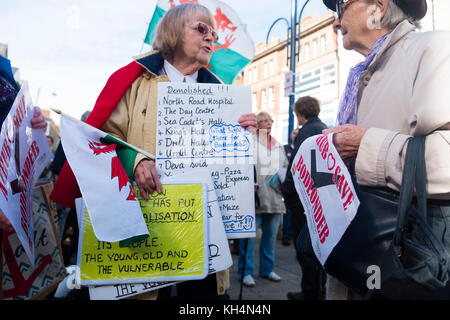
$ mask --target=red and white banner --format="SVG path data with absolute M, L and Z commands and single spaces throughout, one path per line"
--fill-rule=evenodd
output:
M 292 173 L 296 190 L 304 207 L 313 249 L 319 261 L 324 265 L 329 255 L 341 238 L 355 216 L 360 203 L 358 199 L 348 170 L 338 153 L 333 144 L 333 134 L 327 135 L 317 135 L 309 138 L 302 143 L 290 169 Z
M 2 125 L 0 136 L 0 208 L 11 223 L 30 261 L 34 265 L 34 236 L 32 210 L 32 195 L 33 187 L 42 171 L 51 159 L 52 153 L 48 145 L 44 130 L 31 128 L 31 120 L 33 116 L 33 107 L 26 81 L 22 86 L 8 115 Z

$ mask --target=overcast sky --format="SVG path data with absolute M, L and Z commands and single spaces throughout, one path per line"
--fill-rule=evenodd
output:
M 140 53 L 147 28 L 155 7 L 156 0 L 6 0 L 0 0 L 0 43 L 9 44 L 9 57 L 14 67 L 20 68 L 20 78 L 28 80 L 32 99 L 42 108 L 56 107 L 79 119 L 84 110 L 92 109 L 98 95 L 109 77 L 114 71 L 130 62 L 133 56 Z M 266 35 L 271 24 L 279 17 L 284 17 L 290 20 L 291 0 L 221 0 L 233 8 L 247 25 L 247 29 L 255 44 L 266 39 Z M 327 11 L 321 0 L 311 0 L 305 9 L 304 16 L 311 14 L 323 15 Z M 280 21 L 272 31 L 271 36 L 279 36 L 284 39 L 286 35 L 286 24 Z M 299 11 L 304 1 L 298 1 Z M 149 47 L 145 45 L 142 52 L 148 51 Z M 58 116 L 51 115 L 58 122 Z

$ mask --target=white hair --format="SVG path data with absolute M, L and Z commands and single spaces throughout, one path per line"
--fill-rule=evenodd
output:
M 407 20 L 417 28 L 421 28 L 420 20 L 412 17 L 405 13 L 393 0 L 389 0 L 388 8 L 385 15 L 381 20 L 381 25 L 386 27 L 390 29 L 394 29 L 397 25 L 401 23 L 402 21 Z
M 391 30 L 395 29 L 402 21 L 407 20 L 417 28 L 421 28 L 420 19 L 413 18 L 402 10 L 393 0 L 389 0 L 387 10 L 384 16 L 381 20 L 379 25 L 387 28 Z M 364 0 L 365 2 L 374 3 L 376 0 Z

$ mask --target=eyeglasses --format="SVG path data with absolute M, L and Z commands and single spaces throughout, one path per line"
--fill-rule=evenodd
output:
M 352 2 L 356 1 L 358 0 L 336 0 L 336 11 L 338 15 L 338 19 L 341 20 L 343 15 L 345 11 L 349 6 Z
M 203 35 L 207 35 L 209 32 L 212 35 L 214 43 L 217 43 L 219 39 L 218 34 L 211 28 L 206 24 L 202 22 L 198 21 L 199 22 L 195 22 L 190 25 L 189 26 L 195 29 L 200 33 Z

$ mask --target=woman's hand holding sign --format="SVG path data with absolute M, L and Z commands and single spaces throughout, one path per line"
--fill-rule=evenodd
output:
M 31 121 L 31 125 L 33 129 L 41 129 L 45 131 L 47 127 L 47 122 L 39 107 L 35 106 L 33 110 L 33 117 Z
M 155 161 L 147 159 L 143 159 L 145 160 L 140 161 L 136 168 L 134 173 L 134 177 L 139 189 L 140 193 L 146 201 L 148 199 L 147 193 L 152 195 L 154 191 L 161 193 L 162 191 L 162 186 L 155 165 Z
M 239 117 L 238 121 L 239 125 L 245 129 L 249 130 L 251 132 L 256 132 L 257 126 L 256 115 L 252 113 L 248 114 L 245 114 Z
M 322 132 L 325 136 L 331 133 L 335 133 L 333 136 L 333 143 L 335 147 L 343 161 L 347 161 L 356 158 L 359 148 L 360 144 L 365 133 L 366 129 L 355 125 L 345 124 L 347 125 L 340 126 L 325 130 Z

